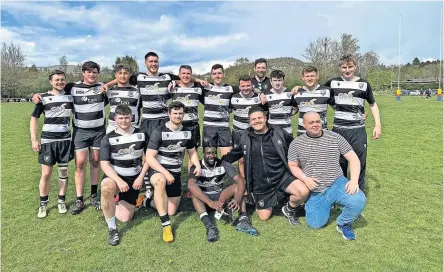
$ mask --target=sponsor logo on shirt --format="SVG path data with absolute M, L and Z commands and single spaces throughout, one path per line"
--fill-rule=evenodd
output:
M 134 154 L 135 153 L 134 146 L 135 148 L 135 144 L 133 144 L 128 147 L 129 148 L 121 149 L 117 152 L 119 153 L 117 154 L 121 155 Z
M 66 103 L 63 104 L 59 106 L 53 107 L 52 107 L 50 111 L 54 113 L 56 113 L 60 112 L 65 111 Z

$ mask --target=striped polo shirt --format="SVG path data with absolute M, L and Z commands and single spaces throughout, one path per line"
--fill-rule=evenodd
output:
M 297 162 L 299 166 L 307 177 L 317 178 L 319 181 L 319 185 L 312 191 L 317 192 L 322 192 L 331 186 L 336 179 L 343 175 L 343 173 L 339 163 L 340 156 L 352 151 L 352 148 L 348 142 L 340 135 L 331 131 L 325 130 L 320 137 L 310 137 L 306 133 L 294 139 L 291 143 L 288 152 L 288 160 L 291 161 Z

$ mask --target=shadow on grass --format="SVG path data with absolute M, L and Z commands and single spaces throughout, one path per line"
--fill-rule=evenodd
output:
M 329 219 L 326 225 L 326 226 L 332 224 L 336 224 L 336 220 L 339 215 L 340 215 L 342 211 L 342 206 L 340 209 L 339 206 L 335 206 L 335 208 L 331 211 Z M 353 228 L 362 228 L 368 225 L 367 221 L 363 216 L 359 216 L 353 223 Z
M 120 229 L 119 228 L 119 233 L 121 237 L 121 239 L 124 238 L 126 232 L 137 226 L 143 222 L 143 221 L 148 220 L 154 217 L 158 217 L 157 213 L 154 209 L 150 208 L 139 208 L 135 213 L 133 219 L 128 222 Z

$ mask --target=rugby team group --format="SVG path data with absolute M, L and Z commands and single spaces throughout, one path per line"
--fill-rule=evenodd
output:
M 120 64 L 115 66 L 115 80 L 107 83 L 97 82 L 101 66 L 90 60 L 82 65 L 83 81 L 67 84 L 64 72 L 56 69 L 48 77 L 53 90 L 33 96 L 35 106 L 30 123 L 32 149 L 39 154 L 38 161 L 43 169 L 39 185 L 40 201 L 37 217 L 44 218 L 48 215 L 48 197 L 53 166 L 58 165 L 59 192 L 57 202 L 58 212 L 62 214 L 68 212 L 65 200 L 68 177 L 68 162 L 75 158 L 75 182 L 76 201 L 70 212 L 77 216 L 85 207 L 84 193 L 87 161 L 90 168 L 91 193 L 90 204 L 98 210 L 102 210 L 108 227 L 108 244 L 117 245 L 120 241 L 116 220 L 126 222 L 132 219 L 135 211 L 140 207 L 153 208 L 158 212 L 162 228 L 162 239 L 166 242 L 174 242 L 174 234 L 170 218 L 177 213 L 182 196 L 182 168 L 186 150 L 188 160 L 186 174 L 187 194 L 205 227 L 207 241 L 216 242 L 219 236 L 216 219 L 231 220 L 236 230 L 253 235 L 259 234 L 251 222 L 247 207 L 254 207 L 260 220 L 269 220 L 274 208 L 279 208 L 291 225 L 301 225 L 298 216 L 305 211 L 306 223 L 311 228 L 321 228 L 326 225 L 332 208 L 336 206 L 343 208 L 336 220 L 336 228 L 346 240 L 355 240 L 355 234 L 351 225 L 361 214 L 367 201 L 364 193 L 367 146 L 365 123 L 364 102 L 368 102 L 374 120 L 373 139 L 381 137 L 380 114 L 369 83 L 355 74 L 356 62 L 352 55 L 343 56 L 338 64 L 341 76 L 331 79 L 323 85 L 318 83 L 319 75 L 315 66 L 304 67 L 301 76 L 304 85 L 288 89 L 284 86 L 285 74 L 280 70 L 273 70 L 267 78 L 267 61 L 262 58 L 254 61 L 255 76 L 239 76 L 239 86 L 231 86 L 224 83 L 224 67 L 219 64 L 213 65 L 210 72 L 212 83 L 192 77 L 192 66 L 180 65 L 179 76 L 168 73 L 159 73 L 159 57 L 155 52 L 145 54 L 147 72 L 131 75 L 128 65 Z M 333 129 L 327 129 L 327 112 L 329 104 L 334 112 Z M 38 119 L 44 113 L 44 121 L 40 141 L 37 136 Z M 298 113 L 297 137 L 293 137 L 292 116 Z M 202 135 L 199 120 L 199 103 L 204 104 Z M 110 104 L 108 120 L 106 125 L 105 107 Z M 197 151 L 200 145 L 203 149 L 200 160 Z M 231 164 L 238 161 L 238 170 Z M 233 112 L 232 128 L 229 120 Z M 71 135 L 71 114 L 73 127 Z M 239 215 L 234 219 L 233 212 Z

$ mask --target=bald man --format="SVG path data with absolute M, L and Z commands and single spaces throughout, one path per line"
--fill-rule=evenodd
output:
M 327 222 L 329 218 L 331 206 L 336 203 L 344 207 L 341 214 L 337 219 L 337 229 L 343 236 L 346 240 L 355 240 L 355 235 L 351 225 L 364 209 L 366 201 L 364 193 L 359 189 L 358 180 L 360 172 L 360 163 L 359 159 L 348 142 L 340 135 L 334 132 L 322 130 L 322 124 L 320 115 L 316 112 L 310 111 L 305 114 L 303 118 L 303 123 L 306 133 L 296 138 L 290 145 L 288 153 L 288 165 L 293 175 L 304 183 L 310 189 L 310 194 L 305 205 L 307 225 L 311 228 L 322 228 Z M 339 163 L 339 159 L 342 154 L 350 164 L 351 179 L 349 180 L 344 177 Z

